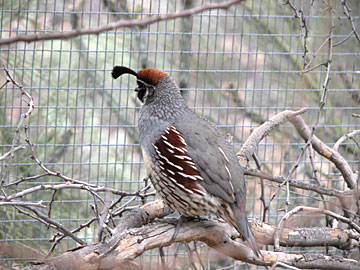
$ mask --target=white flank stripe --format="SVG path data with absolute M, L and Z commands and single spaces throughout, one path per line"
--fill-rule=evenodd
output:
M 185 141 L 182 136 L 179 136 L 179 138 L 184 145 L 186 146 L 187 145 Z
M 227 166 L 225 164 L 225 168 L 227 172 L 229 179 L 231 179 L 231 175 L 229 170 Z
M 176 181 L 174 178 L 170 177 L 169 178 L 170 180 L 181 189 L 185 192 L 193 193 L 194 192 L 189 189 L 186 189 L 185 186 L 184 186 Z
M 165 135 L 161 135 L 162 138 L 167 141 L 168 140 L 166 136 Z
M 175 148 L 172 144 L 167 141 L 163 141 L 164 143 L 173 149 L 175 149 Z
M 183 148 L 175 147 L 176 150 L 180 151 L 180 152 L 185 154 L 187 151 L 187 149 Z
M 169 127 L 171 128 L 173 132 L 178 133 L 176 134 L 180 135 L 180 132 L 175 128 L 177 127 L 171 126 Z
M 184 177 L 189 178 L 196 181 L 197 180 L 195 176 L 185 174 L 181 172 L 178 172 L 178 174 Z
M 197 170 L 196 166 L 192 165 L 189 166 L 191 167 L 196 170 Z
M 191 160 L 186 160 L 185 162 L 190 165 L 194 166 L 196 164 Z
M 182 171 L 184 169 L 182 167 L 175 164 L 169 161 L 168 160 L 168 164 L 169 164 L 174 167 L 177 168 L 177 169 Z
M 172 171 L 168 169 L 165 170 L 167 171 L 171 174 L 174 175 L 176 174 Z
M 229 160 L 222 149 L 219 147 L 218 148 L 219 150 L 223 156 L 226 160 L 228 163 L 229 161 Z

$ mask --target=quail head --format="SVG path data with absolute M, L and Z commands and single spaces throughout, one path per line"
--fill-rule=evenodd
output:
M 171 208 L 186 216 L 203 216 L 211 214 L 217 215 L 236 228 L 252 249 L 256 256 L 260 256 L 260 251 L 257 245 L 247 220 L 245 209 L 246 203 L 246 186 L 243 171 L 239 163 L 233 148 L 222 133 L 213 125 L 193 112 L 186 104 L 175 81 L 165 72 L 155 69 L 146 69 L 136 72 L 126 67 L 116 65 L 111 73 L 114 79 L 124 74 L 131 74 L 137 78 L 137 96 L 143 104 L 140 111 L 138 122 L 140 141 L 145 165 L 150 178 L 157 192 Z

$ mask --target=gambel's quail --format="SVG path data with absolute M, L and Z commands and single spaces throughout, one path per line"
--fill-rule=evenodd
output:
M 224 135 L 213 125 L 193 112 L 186 104 L 175 81 L 165 72 L 155 69 L 146 69 L 136 72 L 126 67 L 120 66 L 115 66 L 111 75 L 115 79 L 124 74 L 134 75 L 137 79 L 137 96 L 143 104 L 140 111 L 138 125 L 141 146 L 146 169 L 157 192 L 171 208 L 186 216 L 203 216 L 211 214 L 217 215 L 236 228 L 243 237 L 249 244 L 257 257 L 261 254 L 247 220 L 245 209 L 246 203 L 246 185 L 243 172 L 233 148 Z

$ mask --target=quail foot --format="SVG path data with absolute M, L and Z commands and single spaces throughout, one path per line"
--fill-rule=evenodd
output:
M 256 256 L 261 256 L 260 251 L 247 220 L 246 211 L 246 185 L 243 171 L 239 163 L 232 145 L 228 142 L 226 137 L 211 123 L 195 114 L 186 104 L 175 81 L 165 72 L 155 69 L 145 69 L 138 72 L 123 66 L 115 66 L 111 74 L 115 79 L 124 74 L 131 74 L 137 78 L 137 96 L 143 104 L 140 111 L 138 122 L 138 127 L 141 147 L 146 168 L 153 185 L 157 192 L 171 208 L 186 216 L 203 216 L 212 214 L 222 218 L 236 229 L 248 243 Z

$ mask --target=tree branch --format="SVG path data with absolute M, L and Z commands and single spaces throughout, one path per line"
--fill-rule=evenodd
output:
M 345 181 L 350 189 L 354 189 L 356 186 L 357 177 L 356 177 L 347 161 L 336 151 L 329 147 L 324 143 L 315 135 L 313 135 L 311 141 L 313 147 L 316 152 L 333 162 L 336 167 L 337 167 L 343 176 Z M 302 117 L 299 116 L 288 119 L 294 126 L 301 137 L 306 141 L 310 140 L 311 131 L 309 127 L 305 123 Z
M 261 140 L 265 137 L 275 128 L 281 124 L 298 115 L 306 112 L 305 108 L 297 111 L 286 110 L 277 114 L 258 127 L 254 129 L 254 130 L 245 142 L 237 154 L 238 157 L 243 164 L 245 164 L 250 160 L 251 156 L 255 153 L 257 146 Z
M 114 235 L 110 240 L 67 252 L 57 257 L 51 258 L 25 268 L 29 270 L 38 269 L 113 269 L 120 266 L 125 267 L 126 264 L 135 263 L 135 259 L 148 250 L 168 246 L 176 242 L 202 241 L 219 252 L 238 260 L 258 265 L 270 266 L 277 262 L 279 262 L 303 269 L 307 268 L 328 269 L 356 269 L 360 268 L 360 263 L 354 260 L 321 255 L 311 255 L 289 254 L 278 252 L 262 251 L 264 257 L 260 259 L 255 257 L 251 249 L 235 240 L 239 235 L 235 229 L 226 223 L 214 220 L 188 221 L 182 223 L 174 241 L 172 238 L 177 224 L 177 219 L 160 220 L 147 224 L 156 218 L 167 214 L 168 210 L 162 200 L 156 200 L 128 213 L 120 222 L 117 228 L 119 233 Z M 359 242 L 352 238 L 358 239 L 359 235 L 338 229 L 321 228 L 299 229 L 283 228 L 280 237 L 280 244 L 285 245 L 312 246 L 332 245 L 340 247 L 353 248 L 350 244 L 358 246 Z M 276 228 L 268 224 L 252 221 L 251 226 L 258 241 L 264 244 L 272 244 Z
M 245 0 L 233 0 L 217 3 L 204 5 L 199 7 L 194 8 L 181 11 L 181 12 L 163 15 L 155 15 L 145 19 L 141 20 L 120 20 L 100 27 L 84 29 L 77 29 L 72 31 L 56 33 L 40 34 L 24 35 L 20 35 L 5 39 L 0 39 L 0 45 L 10 44 L 22 41 L 25 42 L 31 42 L 43 40 L 49 40 L 64 39 L 73 38 L 82 35 L 98 35 L 102 33 L 121 28 L 130 27 L 145 27 L 149 25 L 157 22 L 179 18 L 189 17 L 202 12 L 217 9 L 227 9 L 233 5 L 240 3 Z

